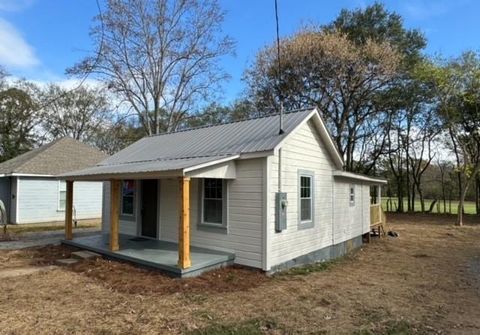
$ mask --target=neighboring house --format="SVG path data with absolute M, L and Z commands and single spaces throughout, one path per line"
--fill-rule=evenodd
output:
M 30 151 L 0 164 L 0 198 L 6 206 L 9 223 L 17 224 L 56 221 L 65 220 L 65 204 L 66 194 L 65 181 L 58 180 L 55 175 L 91 166 L 108 157 L 98 150 L 71 138 L 65 137 Z M 102 182 L 82 182 L 75 186 L 76 196 L 74 200 L 74 207 L 76 218 L 80 219 L 95 218 L 101 218 Z
M 93 167 L 63 175 L 66 180 L 108 180 L 104 189 L 103 238 L 95 242 L 74 238 L 66 243 L 84 247 L 116 257 L 149 265 L 155 265 L 177 275 L 185 275 L 192 269 L 209 268 L 215 261 L 203 262 L 201 256 L 205 249 L 229 253 L 228 261 L 270 272 L 308 262 L 324 260 L 339 256 L 362 244 L 362 235 L 370 231 L 371 212 L 371 186 L 375 188 L 374 202 L 380 202 L 380 185 L 385 184 L 385 180 L 344 172 L 342 160 L 317 110 L 310 109 L 285 114 L 283 118 L 283 133 L 279 135 L 279 116 L 271 116 L 163 134 L 144 138 Z M 174 245 L 149 242 L 149 255 L 140 245 L 134 246 L 132 241 L 143 241 L 134 236 L 174 243 Z M 160 257 L 173 247 L 175 260 Z M 110 239 L 109 250 L 104 238 Z

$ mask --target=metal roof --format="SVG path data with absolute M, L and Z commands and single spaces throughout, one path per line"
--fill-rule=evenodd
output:
M 101 162 L 94 167 L 66 174 L 59 176 L 64 178 L 73 177 L 82 177 L 100 175 L 157 172 L 177 170 L 226 159 L 230 157 L 234 158 L 241 154 L 271 151 L 307 118 L 317 112 L 312 109 L 308 109 L 293 112 L 285 113 L 283 124 L 284 134 L 279 134 L 279 115 L 274 115 L 217 125 L 197 128 L 146 137 L 136 142 Z
M 0 164 L 0 174 L 7 175 L 13 175 L 17 174 L 28 175 L 32 175 L 53 176 L 58 174 L 80 169 L 96 164 L 107 157 L 107 155 L 96 149 L 72 138 L 65 137 L 32 150 Z

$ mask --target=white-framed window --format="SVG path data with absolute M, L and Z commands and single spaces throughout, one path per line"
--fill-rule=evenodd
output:
M 298 177 L 298 220 L 300 228 L 308 228 L 313 227 L 314 217 L 314 173 L 309 171 L 299 170 Z
M 123 180 L 122 183 L 122 188 L 121 209 L 121 213 L 122 215 L 133 216 L 134 214 L 134 205 L 135 185 L 135 181 L 133 180 Z
M 61 211 L 65 211 L 66 203 L 66 182 L 64 181 L 59 181 L 58 188 L 58 210 Z
M 226 182 L 222 179 L 207 178 L 203 180 L 202 187 L 202 217 L 201 223 L 214 226 L 225 227 L 226 225 Z
M 349 200 L 350 206 L 355 206 L 355 185 L 350 185 L 349 190 Z

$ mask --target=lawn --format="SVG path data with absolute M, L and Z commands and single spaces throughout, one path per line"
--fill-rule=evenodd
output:
M 125 264 L 102 259 L 84 262 L 69 268 L 62 268 L 26 275 L 18 275 L 19 269 L 48 266 L 55 258 L 68 256 L 72 249 L 63 247 L 51 247 L 14 251 L 0 251 L 0 293 L 0 310 L 5 311 L 0 319 L 0 332 L 11 334 L 224 334 L 280 334 L 289 333 L 342 334 L 439 334 L 449 333 L 480 334 L 480 256 L 478 246 L 480 235 L 480 225 L 476 217 L 468 216 L 464 227 L 453 227 L 454 216 L 406 215 L 388 214 L 390 228 L 398 232 L 400 237 L 377 239 L 346 257 L 324 265 L 317 265 L 269 277 L 260 272 L 241 268 L 222 269 L 191 279 L 171 279 L 159 273 Z M 11 278 L 4 278 L 9 273 L 17 275 Z
M 475 202 L 467 201 L 464 206 L 465 214 L 476 214 L 476 209 Z M 437 201 L 437 203 L 434 207 L 432 213 L 444 213 L 443 201 Z M 451 201 L 451 214 L 458 214 L 458 201 Z M 419 200 L 415 200 L 415 211 L 420 213 L 421 209 L 421 204 Z M 382 207 L 386 212 L 387 208 L 387 204 L 388 198 L 382 198 Z M 425 200 L 425 206 L 426 210 L 428 210 L 433 200 L 427 199 L 429 200 Z M 394 208 L 397 208 L 398 201 L 396 198 L 390 198 Z M 446 208 L 447 214 L 449 210 L 449 203 L 447 199 Z M 407 202 L 408 201 L 404 200 L 404 208 L 407 209 Z

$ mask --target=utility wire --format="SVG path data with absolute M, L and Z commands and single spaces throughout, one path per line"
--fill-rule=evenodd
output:
M 279 97 L 280 109 L 279 117 L 280 121 L 279 128 L 279 133 L 280 135 L 284 133 L 283 126 L 283 98 L 280 86 L 281 82 L 281 62 L 280 55 L 281 57 L 280 43 L 279 24 L 278 9 L 278 5 L 277 0 L 275 0 L 275 11 L 276 29 L 276 33 L 277 55 L 277 89 Z
M 101 35 L 100 40 L 100 44 L 96 53 L 95 60 L 87 69 L 79 83 L 76 86 L 49 100 L 37 108 L 34 112 L 44 109 L 58 100 L 64 97 L 68 94 L 77 90 L 81 88 L 89 76 L 93 71 L 93 70 L 100 60 L 104 44 L 105 29 L 103 15 L 99 0 L 95 0 L 98 12 L 99 20 L 100 18 Z

